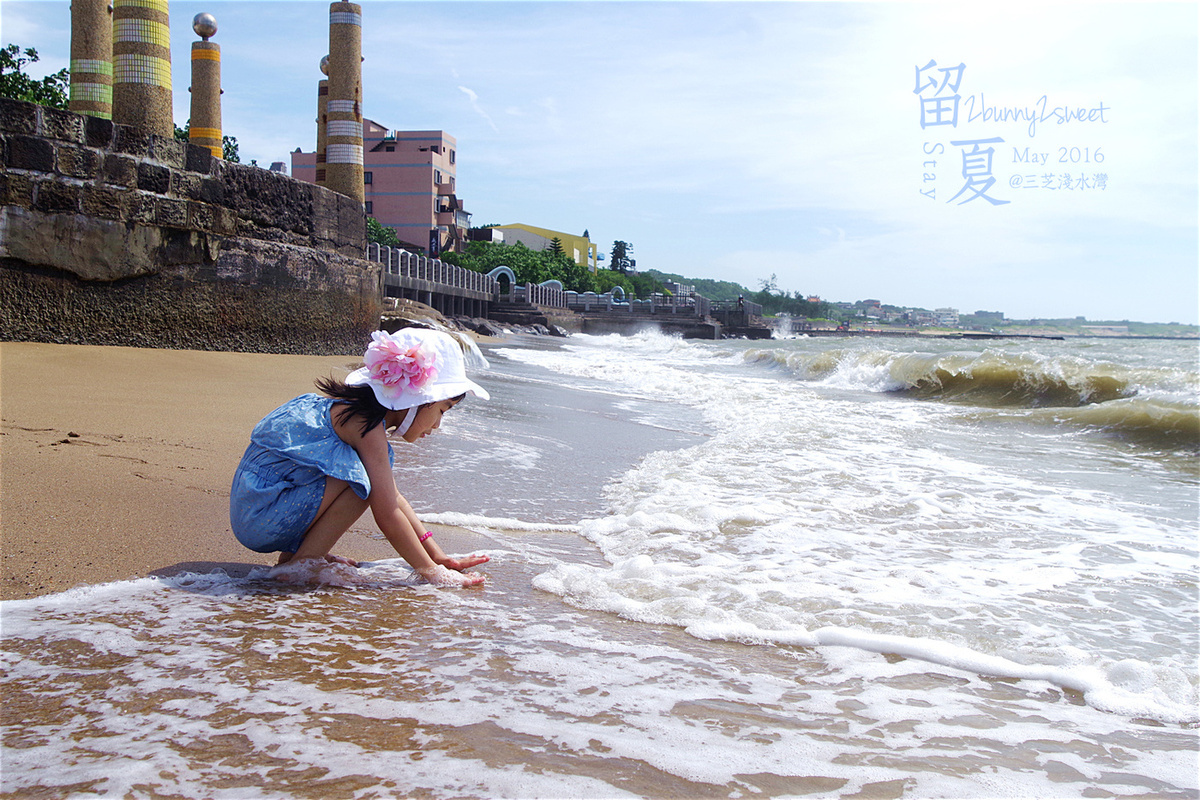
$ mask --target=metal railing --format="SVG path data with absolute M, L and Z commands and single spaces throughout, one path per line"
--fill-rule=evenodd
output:
M 661 314 L 679 314 L 703 318 L 709 315 L 712 302 L 699 294 L 677 295 L 670 295 L 663 293 L 656 293 L 646 300 L 627 300 L 610 292 L 602 294 L 591 292 L 580 293 L 566 292 L 566 305 L 573 310 L 587 312 L 623 313 L 656 315 Z
M 567 293 L 555 286 L 548 286 L 544 284 L 538 285 L 528 283 L 523 286 L 516 285 L 512 287 L 512 303 L 523 303 L 554 308 L 567 308 L 566 297 Z
M 763 308 L 761 304 L 751 302 L 742 300 L 743 301 L 720 301 L 712 303 L 711 313 L 743 313 L 748 315 L 761 317 Z
M 475 291 L 495 298 L 499 296 L 499 282 L 487 275 L 404 250 L 371 243 L 366 248 L 366 259 L 383 264 L 386 274 L 426 281 L 443 286 Z
M 675 295 L 658 292 L 643 300 L 626 300 L 624 294 L 564 291 L 558 281 L 519 285 L 507 278 L 509 292 L 501 295 L 502 284 L 496 277 L 446 263 L 439 260 L 404 250 L 371 243 L 366 248 L 366 259 L 382 264 L 386 274 L 423 281 L 440 286 L 471 291 L 486 295 L 494 301 L 526 304 L 588 312 L 627 313 L 633 315 L 653 315 L 666 314 L 692 316 L 703 319 L 715 314 L 740 317 L 761 316 L 762 305 L 748 302 L 713 302 L 701 295 L 694 293 Z

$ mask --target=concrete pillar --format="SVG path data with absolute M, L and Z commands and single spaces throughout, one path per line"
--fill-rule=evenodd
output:
M 113 47 L 113 24 L 109 0 L 73 0 L 71 7 L 72 30 L 71 34 L 69 108 L 71 112 L 112 119 Z
M 317 123 L 317 142 L 315 160 L 317 185 L 327 186 L 326 161 L 327 129 L 327 105 L 329 89 L 328 79 L 319 81 L 318 90 Z M 328 75 L 328 68 L 329 56 L 324 56 L 320 63 L 320 68 L 323 74 Z
M 172 101 L 168 0 L 113 0 L 113 121 L 138 128 L 148 133 L 169 138 L 174 136 Z
M 354 3 L 336 2 L 330 5 L 329 70 L 326 134 L 326 175 L 328 188 L 355 199 L 359 204 L 365 203 L 365 193 L 363 169 L 363 154 L 361 78 L 361 7 Z
M 217 32 L 216 20 L 211 14 L 201 13 L 193 19 L 193 29 L 203 40 L 191 44 L 191 97 L 189 135 L 190 143 L 208 148 L 214 157 L 223 158 L 224 153 L 221 111 L 221 101 L 220 46 L 207 40 Z

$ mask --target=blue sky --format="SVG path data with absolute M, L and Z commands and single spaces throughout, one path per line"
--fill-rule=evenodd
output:
M 1090 319 L 1198 322 L 1197 7 L 1196 3 L 490 2 L 364 2 L 364 114 L 392 129 L 443 129 L 458 139 L 458 190 L 475 224 L 520 222 L 575 233 L 587 230 L 605 253 L 617 238 L 632 243 L 639 267 L 737 281 L 755 290 L 773 274 L 780 289 L 848 301 L 872 298 L 894 305 L 1002 311 L 1014 319 L 1084 315 Z M 171 2 L 176 122 L 187 120 L 191 19 L 202 10 L 217 16 L 223 57 L 223 131 L 238 138 L 243 161 L 286 161 L 294 148 L 314 149 L 318 62 L 328 49 L 328 2 L 182 2 Z M 69 2 L 0 0 L 0 39 L 40 50 L 34 75 L 68 65 Z M 1028 114 L 1042 117 L 1030 136 Z M 957 125 L 948 122 L 957 96 Z M 1060 123 L 1063 107 L 1077 116 Z

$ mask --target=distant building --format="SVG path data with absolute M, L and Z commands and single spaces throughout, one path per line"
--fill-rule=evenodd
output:
M 496 226 L 490 230 L 502 232 L 504 243 L 511 245 L 519 242 L 531 250 L 538 251 L 550 249 L 555 238 L 559 239 L 564 253 L 569 258 L 595 272 L 597 268 L 597 246 L 586 236 L 579 236 L 519 223 Z
M 394 230 L 399 240 L 411 249 L 435 255 L 442 252 L 462 250 L 471 218 L 456 195 L 456 139 L 442 131 L 391 131 L 371 119 L 363 119 L 365 211 L 382 225 Z M 316 152 L 301 152 L 298 147 L 291 155 L 293 177 L 316 184 Z
M 281 161 L 275 161 L 270 166 L 269 171 L 280 173 L 284 175 L 288 175 L 288 169 L 286 164 Z
M 915 326 L 930 326 L 934 324 L 936 320 L 934 315 L 929 311 L 922 309 L 909 309 L 904 312 L 903 319 L 909 324 Z
M 941 308 L 933 310 L 934 318 L 937 325 L 943 327 L 958 327 L 959 323 L 959 313 L 957 309 L 951 308 Z
M 483 228 L 473 228 L 468 231 L 468 239 L 471 241 L 481 241 L 501 244 L 505 241 L 503 232 L 494 227 L 487 227 Z

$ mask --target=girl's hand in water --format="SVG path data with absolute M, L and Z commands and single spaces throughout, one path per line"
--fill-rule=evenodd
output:
M 485 555 L 473 555 L 460 558 L 456 558 L 448 557 L 439 563 L 451 570 L 462 571 L 470 568 L 490 561 L 489 557 Z
M 435 586 L 448 587 L 462 587 L 483 584 L 486 577 L 480 574 L 468 574 L 453 570 L 441 565 L 436 565 L 428 569 L 417 570 L 418 574 L 427 581 Z

